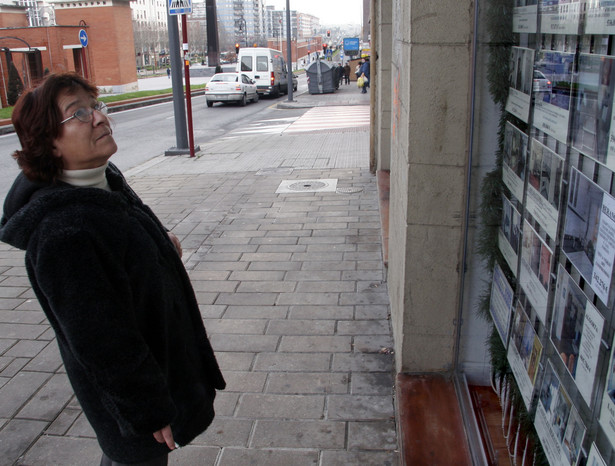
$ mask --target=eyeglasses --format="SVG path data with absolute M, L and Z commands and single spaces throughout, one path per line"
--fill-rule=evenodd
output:
M 81 107 L 69 117 L 60 122 L 61 125 L 74 118 L 80 121 L 86 123 L 91 122 L 92 120 L 93 111 L 95 110 L 103 114 L 103 115 L 107 115 L 108 111 L 107 105 L 104 102 L 98 101 L 91 107 Z

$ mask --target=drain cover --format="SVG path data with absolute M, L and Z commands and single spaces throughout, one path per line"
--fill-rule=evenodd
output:
M 282 181 L 276 191 L 277 194 L 284 193 L 282 194 L 295 193 L 313 193 L 332 192 L 336 192 L 337 183 L 338 179 L 298 180 L 294 180 L 286 180 Z
M 349 194 L 358 193 L 363 191 L 363 188 L 354 187 L 350 187 L 348 188 L 337 188 L 336 192 L 342 194 Z
M 288 185 L 288 189 L 295 191 L 310 191 L 319 190 L 327 186 L 327 184 L 320 181 L 301 181 Z

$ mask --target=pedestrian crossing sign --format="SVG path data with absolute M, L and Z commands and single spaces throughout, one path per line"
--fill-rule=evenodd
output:
M 192 0 L 168 0 L 168 5 L 169 15 L 175 15 L 188 14 L 192 13 Z

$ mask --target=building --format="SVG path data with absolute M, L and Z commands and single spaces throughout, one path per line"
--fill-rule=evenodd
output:
M 229 49 L 233 47 L 235 43 L 240 43 L 241 46 L 251 46 L 255 43 L 262 45 L 265 39 L 264 24 L 264 5 L 262 0 L 217 0 L 216 5 L 218 17 L 219 36 L 221 49 Z
M 167 4 L 165 0 L 131 0 L 130 5 L 132 12 L 134 39 L 134 45 L 137 67 L 142 67 L 150 65 L 155 67 L 165 64 L 160 61 L 166 61 L 168 52 Z

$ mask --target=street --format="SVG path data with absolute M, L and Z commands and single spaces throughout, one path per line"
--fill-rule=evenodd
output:
M 118 151 L 110 160 L 124 172 L 164 153 L 168 149 L 176 146 L 175 127 L 173 103 L 169 102 L 110 114 L 114 131 L 114 137 L 118 145 Z M 286 100 L 287 96 L 260 99 L 258 103 L 251 103 L 244 107 L 234 105 L 217 104 L 211 108 L 207 108 L 204 95 L 192 98 L 192 108 L 195 145 L 210 142 L 237 128 L 249 125 L 260 120 L 275 118 L 282 112 L 284 118 L 298 118 L 307 109 L 287 110 L 281 111 L 274 108 L 276 103 Z M 4 198 L 20 169 L 10 155 L 21 146 L 15 133 L 0 136 L 0 144 L 2 148 L 0 155 L 0 200 Z M 305 76 L 299 80 L 299 93 L 306 89 Z

